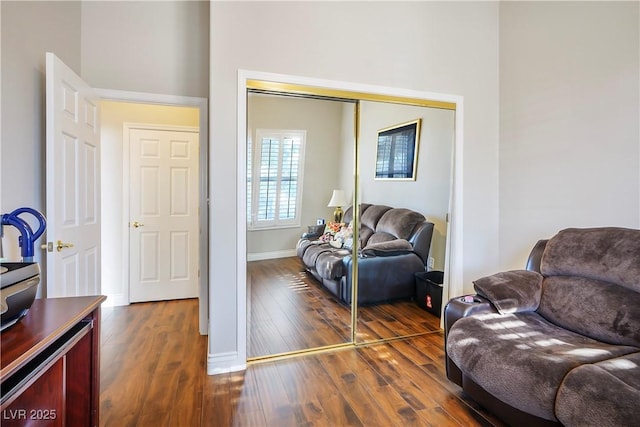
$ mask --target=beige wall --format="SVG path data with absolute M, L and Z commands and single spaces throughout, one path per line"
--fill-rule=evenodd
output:
M 522 268 L 530 249 L 538 239 L 550 237 L 562 228 L 604 226 L 640 227 L 640 137 L 639 2 L 502 2 L 500 9 L 500 179 L 500 268 Z
M 209 74 L 207 65 L 209 52 L 209 1 L 172 1 L 85 1 L 82 5 L 82 77 L 94 87 L 185 96 L 208 97 Z
M 80 72 L 80 4 L 75 2 L 24 2 L 3 0 L 0 4 L 2 24 L 0 37 L 2 62 L 1 77 L 2 83 L 1 87 L 2 119 L 0 154 L 1 158 L 0 173 L 0 213 L 9 212 L 19 207 L 26 206 L 45 211 L 45 184 L 43 172 L 45 168 L 45 51 L 53 51 L 76 72 Z M 14 229 L 7 226 L 4 241 L 5 256 L 13 260 L 19 259 L 20 254 Z M 36 260 L 40 261 L 41 251 L 36 251 Z

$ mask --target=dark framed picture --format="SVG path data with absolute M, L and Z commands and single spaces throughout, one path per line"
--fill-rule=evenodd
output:
M 378 131 L 376 160 L 375 179 L 380 180 L 415 180 L 416 176 L 417 158 L 421 125 L 421 119 L 420 119 L 385 128 Z

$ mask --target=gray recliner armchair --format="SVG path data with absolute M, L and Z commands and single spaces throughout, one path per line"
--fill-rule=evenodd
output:
M 640 230 L 613 227 L 564 229 L 548 240 L 540 240 L 531 253 L 526 269 L 503 272 L 473 281 L 477 294 L 450 299 L 445 309 L 445 326 L 447 377 L 474 399 L 510 425 L 525 426 L 640 426 Z

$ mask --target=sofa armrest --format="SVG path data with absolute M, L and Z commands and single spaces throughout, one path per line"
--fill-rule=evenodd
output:
M 497 309 L 486 299 L 478 295 L 466 295 L 464 296 L 452 298 L 446 305 L 444 311 L 445 341 L 445 351 L 446 353 L 448 335 L 451 328 L 458 319 L 474 315 L 493 313 L 497 313 Z M 460 386 L 462 386 L 462 373 L 455 363 L 451 360 L 447 353 L 446 360 L 446 374 L 449 379 Z
M 490 276 L 484 277 L 474 281 L 474 287 L 477 293 L 488 300 L 495 306 L 499 313 L 503 314 L 537 310 L 540 302 L 542 290 L 542 282 L 543 276 L 535 271 L 523 270 L 513 270 L 495 274 Z
M 541 274 L 541 262 L 542 256 L 546 247 L 548 240 L 539 240 L 533 248 L 530 253 L 527 260 L 526 266 L 526 270 L 535 271 Z
M 413 249 L 420 257 L 426 266 L 428 259 L 431 247 L 432 239 L 434 231 L 434 223 L 426 221 L 418 226 L 410 238 L 408 238 L 409 242 L 413 245 Z
M 497 309 L 493 306 L 489 300 L 479 295 L 464 295 L 466 296 L 457 297 L 450 299 L 446 305 L 444 311 L 445 338 L 453 325 L 456 321 L 462 318 L 477 314 L 498 313 Z

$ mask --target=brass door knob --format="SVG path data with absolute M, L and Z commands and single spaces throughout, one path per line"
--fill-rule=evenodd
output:
M 136 228 L 142 227 L 145 225 L 142 223 L 137 222 L 139 221 L 134 221 L 132 224 L 133 227 Z
M 70 248 L 74 246 L 74 244 L 70 243 L 64 243 L 60 240 L 58 240 L 56 244 L 56 248 L 58 252 L 62 251 L 63 248 Z

